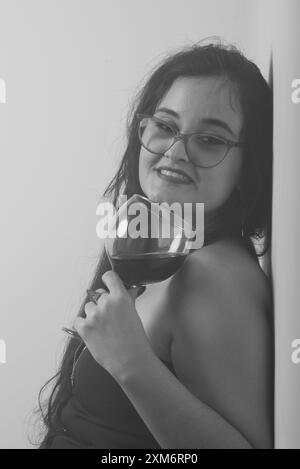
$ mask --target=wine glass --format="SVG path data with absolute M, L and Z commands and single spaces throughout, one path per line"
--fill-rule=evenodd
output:
M 127 289 L 140 287 L 166 280 L 180 269 L 191 249 L 192 238 L 191 233 L 191 225 L 181 215 L 180 210 L 173 210 L 167 203 L 160 204 L 136 193 L 123 203 L 114 214 L 113 220 L 110 220 L 109 227 L 105 235 L 105 249 L 112 268 L 120 277 Z M 63 328 L 64 331 L 74 336 L 79 337 L 78 333 L 71 329 Z M 93 291 L 90 298 L 93 302 Z M 178 203 L 177 208 L 181 208 Z
M 160 204 L 140 195 L 135 194 L 119 208 L 109 234 L 105 239 L 105 248 L 113 270 L 117 273 L 126 286 L 132 288 L 162 281 L 170 277 L 181 267 L 190 251 L 191 246 L 190 227 L 180 214 L 170 208 L 167 204 Z

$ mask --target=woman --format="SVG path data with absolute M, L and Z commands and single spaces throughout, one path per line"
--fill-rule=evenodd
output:
M 236 48 L 215 43 L 204 45 L 200 43 L 183 49 L 168 57 L 154 70 L 138 97 L 128 124 L 128 145 L 119 169 L 105 193 L 115 202 L 121 193 L 130 196 L 137 193 L 156 201 L 175 202 L 205 202 L 205 246 L 191 253 L 181 269 L 167 281 L 149 286 L 141 296 L 126 290 L 118 275 L 112 271 L 105 253 L 101 256 L 89 288 L 103 293 L 95 304 L 85 297 L 74 325 L 82 340 L 69 339 L 55 385 L 44 413 L 45 435 L 39 448 L 273 448 L 273 364 L 272 295 L 271 286 L 258 261 L 258 257 L 270 248 L 272 173 L 272 92 L 256 65 L 247 59 Z M 151 126 L 158 123 L 168 135 L 197 133 L 202 145 L 197 152 L 194 139 L 177 140 L 168 148 L 158 154 L 141 131 L 151 133 Z M 253 242 L 260 237 L 264 242 L 264 250 L 257 254 Z

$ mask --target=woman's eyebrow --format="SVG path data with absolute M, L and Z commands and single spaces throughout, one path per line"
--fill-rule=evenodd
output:
M 217 118 L 212 117 L 208 117 L 201 120 L 201 123 L 204 124 L 212 125 L 220 127 L 227 131 L 235 138 L 236 138 L 235 134 L 234 133 L 228 124 L 224 121 Z M 179 119 L 180 118 L 179 114 L 175 111 L 171 109 L 165 107 L 161 107 L 156 110 L 156 112 L 165 112 Z
M 205 124 L 211 125 L 218 126 L 229 132 L 235 139 L 236 137 L 234 133 L 228 124 L 224 121 L 217 118 L 207 117 L 209 118 L 203 118 L 201 122 Z
M 180 118 L 179 114 L 173 110 L 165 107 L 161 107 L 159 108 L 154 112 L 165 112 L 177 118 Z

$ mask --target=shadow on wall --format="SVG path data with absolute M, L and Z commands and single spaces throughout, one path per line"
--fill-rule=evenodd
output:
M 272 266 L 271 262 L 272 252 L 272 232 L 271 230 L 270 237 L 270 248 L 266 254 L 263 257 L 261 261 L 261 266 L 271 282 L 272 287 L 273 287 Z M 273 95 L 273 63 L 272 54 L 271 54 L 269 70 L 269 73 L 268 82 L 271 88 Z M 271 211 L 270 218 L 270 222 L 269 226 L 272 231 L 272 209 Z M 272 199 L 273 201 L 273 197 L 272 195 Z M 273 208 L 273 204 L 272 202 L 272 206 Z

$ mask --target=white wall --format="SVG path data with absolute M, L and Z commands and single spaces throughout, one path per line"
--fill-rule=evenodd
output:
M 272 257 L 275 307 L 276 369 L 276 407 L 276 447 L 282 449 L 300 448 L 300 363 L 295 363 L 290 359 L 294 349 L 291 346 L 293 341 L 300 338 L 300 296 L 299 283 L 300 261 L 299 246 L 300 232 L 299 211 L 300 191 L 299 185 L 300 165 L 299 151 L 300 143 L 300 105 L 292 102 L 291 97 L 293 89 L 291 85 L 293 80 L 300 79 L 300 57 L 299 53 L 300 37 L 299 29 L 300 5 L 299 0 L 290 0 L 286 2 L 279 0 L 274 17 L 273 54 L 274 66 L 274 181 L 273 214 L 273 242 Z
M 64 338 L 59 327 L 75 316 L 95 263 L 100 246 L 95 230 L 96 224 L 95 208 L 103 189 L 116 168 L 124 143 L 124 125 L 129 103 L 137 86 L 145 75 L 168 50 L 213 35 L 219 35 L 238 46 L 261 66 L 264 73 L 268 76 L 269 45 L 264 17 L 259 14 L 258 1 L 248 0 L 177 0 L 42 0 L 0 0 L 0 78 L 5 79 L 7 87 L 7 103 L 0 105 L 0 153 L 1 157 L 0 206 L 2 219 L 0 276 L 2 291 L 0 302 L 0 338 L 5 339 L 7 347 L 7 364 L 0 364 L 0 448 L 27 448 L 28 416 L 35 404 L 39 387 L 54 371 Z M 261 42 L 261 30 L 265 38 Z

